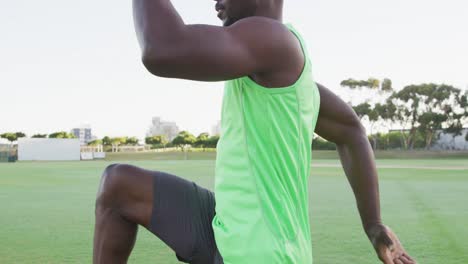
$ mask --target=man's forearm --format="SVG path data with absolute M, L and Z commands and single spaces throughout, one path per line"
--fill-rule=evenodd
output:
M 133 0 L 133 12 L 135 28 L 136 32 L 143 54 L 150 52 L 164 52 L 160 50 L 176 42 L 181 35 L 176 33 L 183 31 L 185 25 L 182 19 L 173 6 L 170 0 Z
M 373 152 L 365 133 L 358 133 L 355 135 L 350 135 L 353 139 L 344 144 L 337 145 L 341 161 L 347 177 L 350 183 L 355 195 L 357 203 L 363 226 L 366 229 L 373 224 L 381 223 L 380 207 L 378 179 Z

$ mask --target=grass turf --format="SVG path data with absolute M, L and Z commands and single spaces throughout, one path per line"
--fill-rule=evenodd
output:
M 111 162 L 105 161 L 87 162 L 24 162 L 12 164 L 0 164 L 0 263 L 91 263 L 94 214 L 94 200 L 101 171 Z M 422 264 L 455 264 L 468 263 L 468 208 L 467 204 L 468 184 L 468 163 L 465 159 L 397 160 L 378 161 L 383 168 L 379 169 L 384 222 L 397 232 L 410 253 Z M 311 222 L 315 264 L 368 263 L 378 263 L 371 247 L 361 228 L 352 193 L 336 160 L 314 160 L 310 184 Z M 213 189 L 214 160 L 154 160 L 126 162 L 150 169 L 170 172 L 192 180 L 205 187 Z M 129 263 L 178 263 L 170 249 L 144 229 L 140 229 L 138 239 Z M 402 166 L 405 168 L 392 168 L 392 166 Z

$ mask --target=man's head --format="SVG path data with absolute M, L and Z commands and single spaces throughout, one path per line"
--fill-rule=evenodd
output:
M 253 16 L 264 16 L 269 17 L 275 19 L 281 19 L 282 7 L 283 0 L 216 0 L 216 5 L 215 7 L 218 12 L 218 16 L 223 22 L 223 26 L 229 26 L 241 19 Z

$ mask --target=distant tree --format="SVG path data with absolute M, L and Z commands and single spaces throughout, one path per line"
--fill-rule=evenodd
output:
M 401 90 L 393 94 L 389 99 L 395 107 L 395 114 L 393 117 L 393 122 L 397 124 L 397 126 L 401 128 L 401 134 L 403 141 L 405 149 L 409 149 L 413 148 L 413 144 L 415 136 L 417 131 L 418 121 L 421 111 L 419 111 L 421 99 L 420 94 L 420 87 L 416 85 L 410 85 L 405 87 Z
M 460 105 L 464 112 L 463 115 L 462 122 L 464 127 L 468 125 L 468 91 L 465 91 L 464 93 L 460 95 L 460 100 L 459 98 Z M 468 141 L 468 134 L 467 132 L 466 141 Z
M 400 149 L 402 148 L 402 144 L 401 137 L 399 132 L 390 132 L 386 134 L 380 134 L 378 135 L 379 143 L 378 145 L 379 149 Z
M 98 139 L 91 141 L 86 144 L 89 146 L 96 146 L 101 145 L 103 144 L 102 140 Z
M 207 142 L 209 138 L 209 134 L 205 132 L 200 134 L 199 135 L 196 139 L 195 143 L 194 144 L 195 146 L 200 147 L 204 149 L 207 147 Z
M 145 139 L 145 143 L 149 145 L 164 145 L 168 143 L 168 141 L 165 135 L 156 135 L 154 136 L 146 137 Z
M 125 144 L 127 145 L 131 145 L 133 146 L 138 145 L 139 141 L 139 139 L 135 137 L 128 137 L 130 138 L 126 138 L 126 140 Z
M 388 136 L 388 141 L 387 139 L 388 145 L 388 147 L 392 149 L 402 149 L 403 147 L 401 139 L 400 134 L 399 132 L 391 132 L 387 134 Z
M 17 132 L 15 133 L 18 140 L 20 138 L 26 137 L 26 134 L 22 132 Z
M 0 137 L 6 139 L 12 143 L 13 142 L 17 140 L 16 134 L 12 133 L 4 133 L 0 135 Z
M 391 101 L 389 100 L 388 100 L 384 103 L 376 103 L 372 110 L 371 129 L 372 133 L 375 125 L 386 130 L 390 130 L 392 125 L 392 121 L 395 114 L 395 107 Z M 382 138 L 386 141 L 384 145 L 389 147 L 390 143 L 390 137 L 384 137 Z M 374 141 L 375 144 L 377 144 L 377 141 Z
M 216 148 L 219 141 L 220 137 L 219 135 L 217 135 L 209 137 L 206 141 L 206 143 L 205 147 L 208 148 Z
M 8 140 L 12 144 L 20 138 L 26 137 L 26 135 L 22 132 L 17 132 L 13 133 L 5 133 L 0 135 L 0 137 Z
M 452 96 L 453 100 L 452 104 L 446 105 L 444 111 L 448 115 L 448 119 L 445 125 L 446 129 L 443 131 L 448 133 L 452 133 L 453 139 L 457 136 L 462 135 L 463 130 L 468 124 L 468 91 L 463 92 L 463 91 L 458 90 L 458 95 Z
M 367 81 L 367 85 L 366 87 L 370 89 L 379 89 L 380 85 L 380 81 L 377 79 L 373 78 L 369 78 Z
M 33 138 L 47 138 L 47 134 L 36 134 L 31 137 Z
M 146 137 L 145 140 L 145 144 L 150 145 L 154 145 L 154 141 L 153 136 L 148 136 L 150 137 Z
M 374 150 L 377 148 L 377 135 L 373 133 L 374 128 L 376 124 L 380 119 L 379 111 L 380 111 L 382 107 L 380 104 L 376 105 L 373 109 L 369 103 L 363 103 L 352 108 L 354 109 L 354 110 L 360 119 L 363 120 L 366 116 L 368 120 L 370 125 L 370 134 L 371 134 L 370 138 L 372 141 L 372 146 Z
M 60 138 L 62 139 L 75 138 L 75 135 L 74 135 L 70 133 L 68 133 L 64 131 L 62 131 L 58 132 L 52 133 L 47 137 L 52 138 Z
M 392 81 L 389 79 L 385 78 L 382 82 L 381 86 L 381 90 L 386 92 L 390 92 L 393 91 Z
M 361 88 L 364 87 L 368 85 L 368 82 L 366 81 L 361 80 L 357 80 L 350 78 L 351 79 L 344 80 L 339 84 L 343 87 L 347 87 L 351 89 Z
M 370 78 L 367 80 L 356 80 L 351 78 L 346 80 L 345 80 L 340 83 L 342 87 L 347 87 L 351 89 L 361 88 L 378 89 L 380 86 L 380 82 L 379 80 L 374 78 Z
M 392 100 L 386 100 L 386 102 L 381 104 L 379 103 L 375 104 L 374 109 L 374 110 L 378 116 L 380 121 L 380 125 L 386 128 L 387 130 L 391 128 L 391 124 L 396 111 L 396 107 L 395 106 L 391 101 Z
M 127 140 L 127 138 L 125 137 L 115 137 L 110 139 L 111 145 L 117 146 L 126 144 Z
M 118 146 L 127 144 L 126 143 L 127 139 L 126 137 L 113 137 L 115 138 L 110 138 L 110 140 L 112 147 L 112 151 L 114 152 L 118 150 Z
M 420 125 L 419 124 L 418 130 L 419 130 L 421 134 L 425 135 L 425 148 L 428 150 L 432 143 L 433 137 L 436 131 L 442 129 L 442 126 L 445 121 L 447 121 L 447 117 L 443 114 L 432 112 L 434 111 L 430 111 L 428 112 L 422 113 L 419 117 L 418 121 Z
M 396 108 L 396 113 L 394 120 L 401 128 L 409 130 L 409 133 L 401 133 L 404 138 L 405 148 L 413 148 L 416 138 L 416 134 L 419 133 L 418 138 L 422 138 L 425 143 L 425 148 L 429 148 L 432 143 L 436 130 L 443 130 L 444 132 L 451 133 L 455 136 L 460 135 L 463 125 L 464 116 L 467 116 L 467 109 L 463 107 L 466 99 L 461 90 L 449 85 L 429 83 L 429 84 L 410 85 L 405 87 L 400 91 L 395 93 L 390 97 Z
M 365 117 L 368 116 L 371 111 L 371 106 L 370 104 L 366 102 L 353 107 L 354 110 L 357 115 L 361 120 Z
M 106 146 L 108 146 L 112 145 L 111 138 L 107 136 L 106 136 L 102 138 L 102 144 Z
M 357 89 L 361 90 L 366 89 L 369 91 L 365 93 L 357 93 L 353 92 L 351 95 L 350 102 L 353 104 L 359 103 L 364 101 L 372 104 L 385 101 L 391 94 L 393 90 L 392 84 L 391 80 L 386 78 L 382 81 L 372 77 L 365 80 L 356 80 L 351 78 L 346 80 L 344 80 L 340 83 L 342 87 L 348 88 L 353 91 Z M 355 97 L 360 102 L 353 102 Z
M 462 135 L 463 127 L 464 126 L 463 121 L 468 115 L 468 110 L 465 105 L 464 92 L 459 89 L 449 85 L 438 85 L 434 88 L 426 92 L 425 96 L 427 97 L 424 103 L 426 104 L 426 110 L 421 116 L 420 120 L 419 120 L 421 131 L 425 137 L 426 148 L 430 147 L 436 131 L 442 129 L 444 132 L 453 134 L 453 139 L 457 136 Z
M 195 143 L 196 139 L 192 134 L 187 131 L 182 131 L 173 139 L 172 143 L 177 146 L 181 148 L 183 150 L 185 145 L 192 145 Z

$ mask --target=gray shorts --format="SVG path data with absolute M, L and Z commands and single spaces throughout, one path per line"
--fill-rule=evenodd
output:
M 211 222 L 215 214 L 215 198 L 214 193 L 192 182 L 168 173 L 160 172 L 156 172 L 154 176 L 154 185 L 153 210 L 149 230 L 171 248 L 176 253 L 176 257 L 181 261 L 185 263 L 198 264 L 222 264 L 223 260 L 216 246 Z

